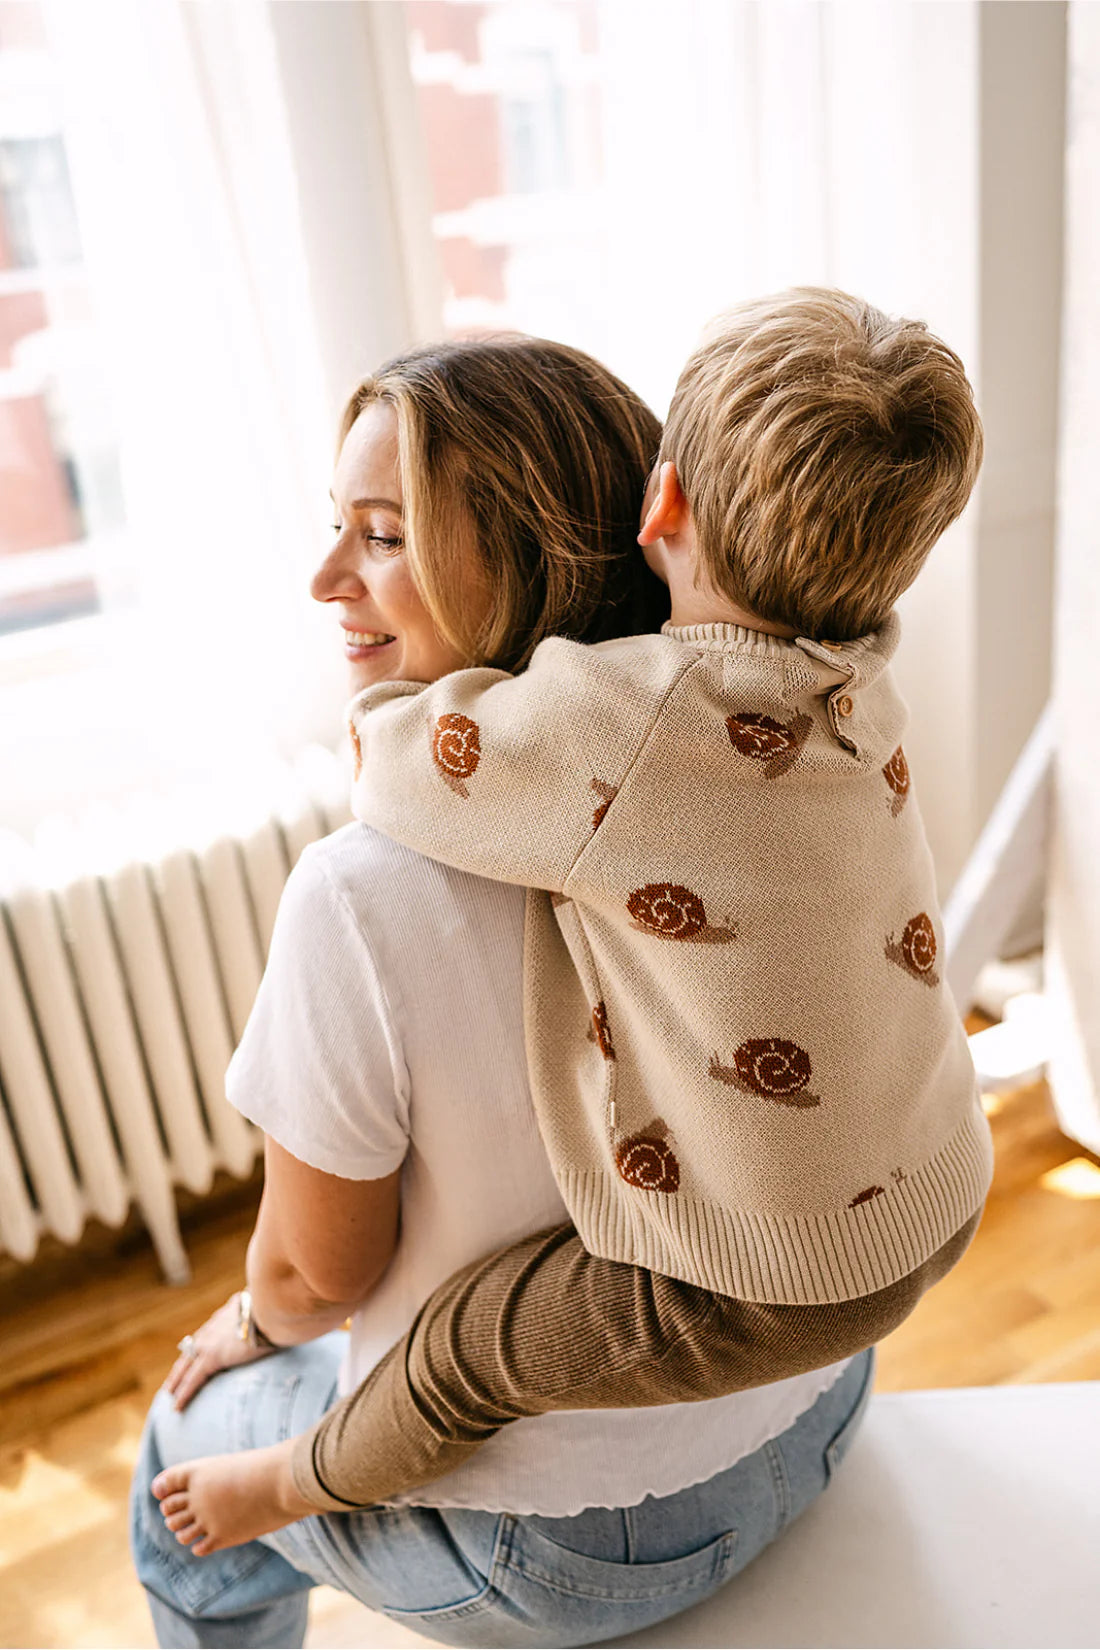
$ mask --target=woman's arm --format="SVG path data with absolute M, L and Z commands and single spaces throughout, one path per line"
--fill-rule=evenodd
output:
M 337 1328 L 365 1301 L 389 1263 L 397 1243 L 400 1170 L 376 1180 L 351 1181 L 312 1169 L 265 1136 L 265 1184 L 256 1226 L 249 1244 L 247 1270 L 256 1323 L 276 1345 L 300 1344 Z M 193 1334 L 188 1352 L 176 1360 L 165 1384 L 181 1411 L 212 1375 L 267 1355 L 267 1349 L 240 1340 L 238 1300 L 236 1293 Z
M 233 1104 L 264 1131 L 266 1177 L 247 1268 L 257 1325 L 277 1344 L 298 1344 L 339 1325 L 367 1297 L 392 1257 L 397 1238 L 400 1167 L 408 1147 L 408 1081 L 401 1044 L 367 937 L 340 887 L 340 876 L 371 874 L 371 862 L 349 852 L 356 839 L 341 840 L 306 848 L 284 887 L 260 990 L 226 1077 L 226 1094 Z M 264 1355 L 237 1337 L 238 1301 L 236 1294 L 195 1332 L 165 1382 L 181 1409 L 212 1374 Z
M 365 1300 L 387 1267 L 397 1245 L 401 1170 L 376 1180 L 347 1180 L 311 1167 L 265 1136 L 265 1184 L 255 1230 L 249 1246 L 247 1268 L 255 1319 L 265 1334 L 278 1345 L 300 1344 L 339 1326 Z

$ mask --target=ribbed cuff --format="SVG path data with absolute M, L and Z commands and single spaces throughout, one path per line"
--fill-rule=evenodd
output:
M 348 1501 L 333 1495 L 320 1479 L 315 1460 L 315 1446 L 324 1425 L 323 1419 L 311 1429 L 295 1438 L 291 1461 L 291 1473 L 293 1482 L 298 1493 L 320 1512 L 359 1510 L 359 1503 Z

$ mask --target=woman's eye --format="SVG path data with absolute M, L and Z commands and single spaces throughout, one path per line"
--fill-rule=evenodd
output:
M 365 534 L 364 537 L 366 541 L 378 546 L 382 551 L 388 554 L 395 554 L 403 548 L 404 542 L 400 536 L 396 537 L 373 534 Z

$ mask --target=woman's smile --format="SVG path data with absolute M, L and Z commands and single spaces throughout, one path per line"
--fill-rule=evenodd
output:
M 391 634 L 369 631 L 358 631 L 344 624 L 345 656 L 349 662 L 354 663 L 377 657 L 391 647 L 397 639 Z
M 396 414 L 391 406 L 377 401 L 362 411 L 343 442 L 332 486 L 335 539 L 310 586 L 316 600 L 337 604 L 351 694 L 384 680 L 430 681 L 459 667 L 465 661 L 455 648 L 440 636 L 415 581 L 406 553 Z

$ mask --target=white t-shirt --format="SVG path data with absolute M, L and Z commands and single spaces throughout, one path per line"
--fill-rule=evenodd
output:
M 353 1323 L 340 1389 L 350 1392 L 405 1330 L 432 1289 L 468 1262 L 568 1217 L 541 1142 L 529 1093 L 522 1028 L 523 889 L 470 876 L 431 861 L 356 822 L 306 849 L 284 889 L 263 981 L 241 1043 L 226 1074 L 230 1102 L 299 1160 L 346 1179 L 380 1179 L 403 1165 L 400 1237 L 392 1262 Z M 403 1498 L 410 1503 L 568 1517 L 590 1506 L 633 1506 L 648 1495 L 667 1496 L 727 1468 L 790 1426 L 841 1374 L 844 1363 L 744 1393 L 698 1403 L 639 1409 L 561 1412 L 511 1423 L 488 1441 L 463 1467 Z

